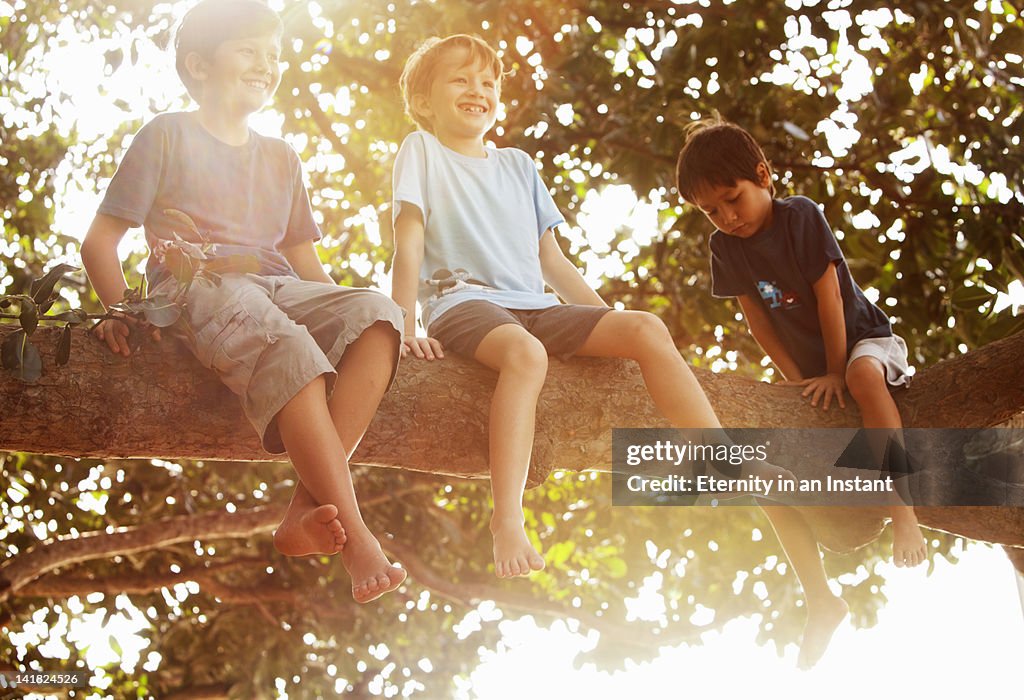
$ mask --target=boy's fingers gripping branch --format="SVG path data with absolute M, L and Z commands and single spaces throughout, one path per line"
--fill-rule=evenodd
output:
M 410 353 L 420 359 L 434 360 L 435 359 L 443 359 L 444 355 L 442 345 L 437 339 L 412 336 L 407 336 L 403 339 L 402 350 L 402 357 L 406 356 Z
M 824 402 L 822 408 L 827 411 L 830 407 L 834 396 L 841 408 L 845 409 L 844 391 L 845 383 L 842 376 L 831 374 L 802 381 L 798 384 L 806 387 L 801 395 L 805 398 L 811 396 L 811 405 L 816 407 L 823 398 Z
M 112 352 L 128 357 L 131 353 L 130 340 L 133 328 L 138 328 L 142 330 L 150 330 L 154 340 L 160 341 L 160 332 L 158 328 L 149 328 L 146 324 L 142 324 L 130 317 L 104 319 L 93 328 L 93 332 L 100 341 L 106 343 Z

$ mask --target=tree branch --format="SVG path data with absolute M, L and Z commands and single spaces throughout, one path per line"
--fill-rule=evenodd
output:
M 24 553 L 11 557 L 0 564 L 0 603 L 4 602 L 41 576 L 78 563 L 167 547 L 181 542 L 252 537 L 272 530 L 284 517 L 286 505 L 255 508 L 234 513 L 220 512 L 172 517 L 143 525 L 121 528 L 109 532 L 99 531 L 53 539 L 37 544 Z M 421 484 L 395 493 L 380 494 L 361 500 L 361 508 L 365 510 L 408 494 L 433 489 L 430 485 Z M 147 577 L 125 578 L 126 584 L 134 580 L 146 590 L 153 590 Z M 51 588 L 59 584 L 47 583 Z
M 40 329 L 32 336 L 43 356 L 45 375 L 35 384 L 23 384 L 7 373 L 0 373 L 0 391 L 5 397 L 5 410 L 0 415 L 0 449 L 81 457 L 186 459 L 269 460 L 242 414 L 237 398 L 172 340 L 146 347 L 129 359 L 114 356 L 83 330 L 74 331 L 75 354 L 69 366 L 55 369 L 52 358 L 59 329 Z M 475 363 L 451 358 L 435 363 L 406 361 L 354 458 L 363 464 L 478 478 L 487 475 L 487 418 L 496 375 Z M 611 428 L 623 426 L 668 427 L 651 402 L 636 365 L 630 361 L 581 358 L 565 363 L 553 361 L 538 407 L 538 428 L 532 461 L 531 483 L 540 483 L 554 468 L 608 470 L 611 465 Z M 1024 352 L 1024 332 L 918 372 L 911 387 L 896 398 L 907 427 L 985 427 L 999 424 L 1024 409 L 1024 366 L 1017 360 Z M 724 425 L 731 427 L 857 427 L 861 420 L 856 408 L 823 412 L 812 407 L 791 389 L 696 369 L 697 376 Z M 14 329 L 0 327 L 0 341 Z M 447 439 L 436 439 L 440 429 Z

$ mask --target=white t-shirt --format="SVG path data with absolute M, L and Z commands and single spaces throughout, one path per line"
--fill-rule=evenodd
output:
M 419 130 L 407 136 L 399 151 L 393 173 L 393 220 L 397 220 L 403 202 L 417 206 L 425 217 L 424 255 L 418 292 L 425 327 L 457 304 L 479 298 L 509 309 L 541 309 L 560 304 L 556 295 L 546 292 L 539 261 L 539 241 L 544 232 L 564 221 L 529 155 L 515 148 L 486 148 L 487 158 L 467 157 L 444 146 L 431 134 Z M 441 295 L 428 281 L 439 268 L 453 271 L 462 268 L 474 282 Z

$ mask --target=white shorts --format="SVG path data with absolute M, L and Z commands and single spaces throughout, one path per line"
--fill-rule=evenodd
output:
M 862 339 L 855 344 L 850 353 L 847 364 L 847 369 L 857 359 L 863 357 L 871 357 L 877 359 L 885 369 L 885 376 L 887 383 L 891 386 L 908 386 L 912 378 L 912 373 L 908 363 L 908 353 L 906 344 L 903 338 L 895 334 L 887 337 Z

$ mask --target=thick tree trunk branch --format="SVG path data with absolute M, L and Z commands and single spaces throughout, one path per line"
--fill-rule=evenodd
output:
M 78 457 L 252 460 L 269 460 L 241 412 L 237 399 L 172 340 L 145 348 L 128 360 L 111 354 L 83 331 L 75 332 L 72 362 L 62 369 L 53 366 L 57 329 L 42 329 L 33 338 L 44 354 L 45 375 L 35 384 L 23 384 L 5 372 L 0 375 L 3 409 L 0 413 L 0 449 Z M 431 364 L 407 359 L 354 459 L 359 463 L 478 478 L 487 475 L 487 414 L 496 375 L 473 363 L 451 358 Z M 663 427 L 667 425 L 651 403 L 634 362 L 580 359 L 568 363 L 552 362 L 539 405 L 531 481 L 538 484 L 554 469 L 610 469 L 612 427 Z M 1024 332 L 920 372 L 910 388 L 896 397 L 908 427 L 984 427 L 999 424 L 1024 409 L 1024 366 L 1017 360 L 1024 351 Z M 809 406 L 794 390 L 699 370 L 695 371 L 724 425 L 731 427 L 850 427 L 859 425 L 860 416 L 854 407 L 824 413 Z M 0 327 L 0 342 L 13 329 Z
M 22 384 L 3 372 L 0 384 L 5 401 L 0 417 L 0 449 L 80 456 L 230 459 L 267 459 L 242 415 L 236 398 L 172 341 L 144 349 L 128 360 L 113 356 L 85 333 L 76 333 L 74 357 L 67 368 L 52 367 L 55 333 L 45 329 L 35 335 L 48 370 L 36 385 Z M 407 361 L 354 459 L 360 463 L 462 476 L 486 475 L 486 418 L 495 375 L 471 363 L 448 359 L 437 364 Z M 578 360 L 567 364 L 553 362 L 539 408 L 531 481 L 541 482 L 553 468 L 606 470 L 610 465 L 610 428 L 667 425 L 652 406 L 635 365 L 627 361 Z M 1024 367 L 1016 360 L 1024 349 L 1024 333 L 922 371 L 897 400 L 908 427 L 984 427 L 1004 422 L 1024 407 Z M 72 540 L 41 545 L 0 566 L 6 597 L 43 573 L 84 560 L 129 553 L 188 540 L 246 536 L 270 530 L 281 519 L 281 508 L 184 518 L 108 533 L 91 533 Z M 725 425 L 735 427 L 851 427 L 859 424 L 857 410 L 823 412 L 811 408 L 793 390 L 700 371 L 696 373 Z M 1024 546 L 1024 512 L 1008 508 L 921 508 L 920 520 L 926 526 L 1010 546 Z M 810 509 L 808 516 L 826 547 L 846 552 L 876 538 L 883 524 L 883 509 Z M 0 341 L 11 330 L 0 327 Z

